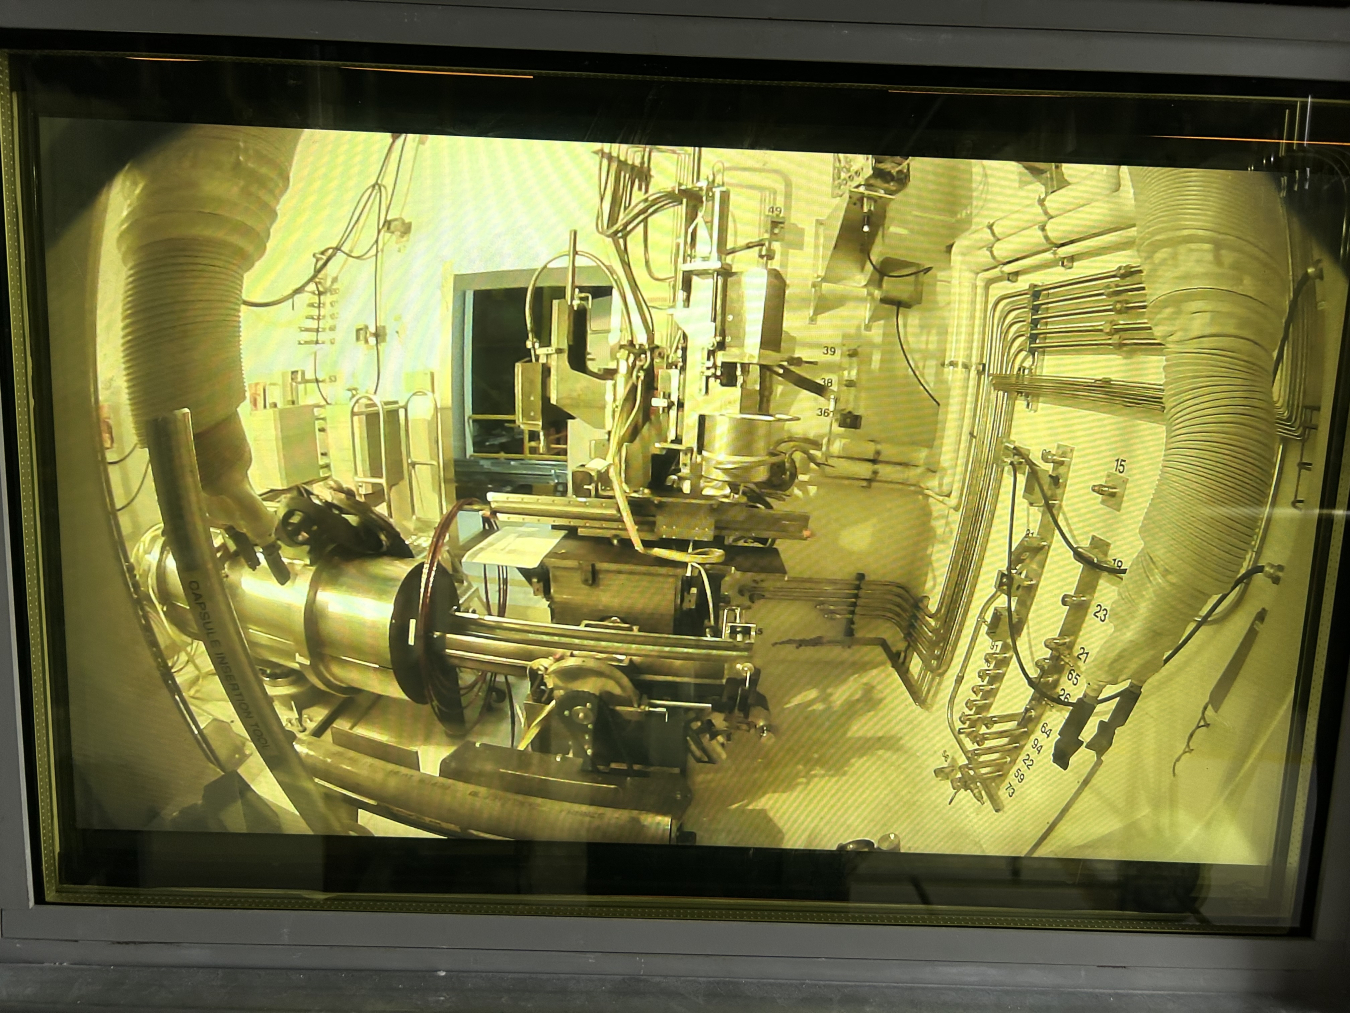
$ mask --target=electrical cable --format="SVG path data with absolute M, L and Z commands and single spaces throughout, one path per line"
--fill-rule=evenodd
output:
M 895 325 L 897 342 L 905 362 L 914 378 L 934 405 L 940 407 L 941 403 L 931 390 L 920 374 L 910 358 L 901 332 L 900 317 L 902 307 L 897 303 L 895 310 Z
M 653 281 L 663 284 L 668 284 L 675 280 L 675 274 L 664 276 L 656 274 L 651 262 L 651 256 L 649 230 L 649 220 L 644 220 L 642 224 L 643 259 L 646 272 Z
M 511 683 L 511 677 L 508 675 L 503 677 L 504 685 L 506 690 L 508 706 L 510 726 L 510 748 L 514 749 L 516 744 L 517 725 L 516 712 L 513 691 Z
M 1015 626 L 1015 603 L 1012 593 L 1014 535 L 1016 515 L 1017 489 L 1017 475 L 1015 467 L 1012 471 L 1011 496 L 1007 540 L 1007 565 L 1004 577 L 1004 592 L 1008 605 L 1008 613 L 1006 618 L 1009 642 L 1017 665 L 1026 683 L 1035 695 L 1056 706 L 1069 707 L 1071 703 L 1047 692 L 1036 683 L 1026 667 L 1020 654 Z
M 321 399 L 322 403 L 326 406 L 331 405 L 331 403 L 324 392 L 322 385 L 323 382 L 319 375 L 318 351 L 317 344 L 313 351 L 313 369 L 315 376 L 315 387 Z
M 267 308 L 277 306 L 287 302 L 303 292 L 318 279 L 339 254 L 354 259 L 360 259 L 342 248 L 351 238 L 354 231 L 364 218 L 376 189 L 384 189 L 380 181 L 387 167 L 395 146 L 403 135 L 395 135 L 385 152 L 374 182 L 366 187 L 358 198 L 337 243 L 318 252 L 316 268 L 305 281 L 282 296 L 266 300 L 242 300 L 242 305 L 251 308 Z M 380 223 L 376 233 L 377 241 L 385 223 Z
M 1033 857 L 1058 826 L 1084 793 L 1103 763 L 1104 754 L 1098 754 L 1093 764 L 1065 803 L 1024 855 L 1025 858 Z
M 461 706 L 469 705 L 479 698 L 488 680 L 488 673 L 479 672 L 468 686 L 459 686 L 461 697 Z M 481 718 L 483 708 L 487 705 L 485 696 L 484 705 L 480 709 L 479 718 Z
M 370 244 L 360 253 L 352 253 L 340 248 L 336 251 L 347 260 L 365 261 L 372 258 L 378 244 L 383 238 L 392 219 L 390 215 L 398 191 L 402 160 L 406 148 L 407 136 L 402 135 L 398 158 L 395 164 L 395 175 L 392 184 L 386 189 L 382 181 L 384 170 L 387 166 L 387 158 L 376 179 L 369 187 L 376 196 L 384 195 L 388 201 L 381 201 L 381 206 L 376 215 L 378 222 L 375 232 Z
M 268 300 L 242 300 L 242 305 L 249 308 L 268 308 L 277 306 L 287 302 L 301 294 L 320 277 L 336 257 L 339 251 L 337 247 L 330 247 L 323 251 L 317 267 L 304 283 L 281 296 Z
M 432 598 L 436 573 L 440 566 L 440 559 L 453 524 L 461 511 L 467 507 L 482 505 L 476 499 L 466 498 L 456 502 L 439 522 L 429 543 L 421 576 L 416 630 L 414 634 L 414 648 L 424 682 L 429 687 L 432 683 L 434 676 L 430 647 L 431 638 L 428 634 L 431 615 Z
M 1176 646 L 1169 651 L 1162 663 L 1164 667 L 1179 653 L 1232 593 L 1265 570 L 1264 566 L 1254 566 L 1241 573 L 1227 591 L 1218 596 L 1208 609 Z M 1103 762 L 1104 753 L 1098 753 L 1095 762 L 1063 807 L 1026 853 L 1024 857 L 1033 856 L 1081 796 Z M 1187 737 L 1182 752 L 1173 760 L 1171 776 L 1176 777 L 1176 768 L 1182 758 L 1193 750 L 1192 743 L 1195 736 L 1200 730 L 1211 726 L 1207 719 L 1210 703 L 1208 698 L 1204 704 L 1199 718 Z M 1098 700 L 1096 706 L 1113 701 L 1132 688 L 1128 685 L 1116 693 Z
M 145 486 L 151 470 L 148 457 L 138 484 L 128 500 L 124 504 L 115 507 L 115 512 L 120 513 L 126 510 L 134 503 L 141 493 Z
M 611 239 L 622 274 L 628 286 L 627 291 L 631 293 L 633 303 L 636 307 L 647 345 L 655 344 L 655 326 L 650 307 L 642 291 L 635 272 L 632 266 L 627 237 Z
M 1265 572 L 1264 565 L 1257 565 L 1247 569 L 1235 579 L 1229 589 L 1218 595 L 1205 612 L 1197 619 L 1192 627 L 1174 647 L 1170 649 L 1164 657 L 1160 667 L 1165 667 L 1194 637 L 1210 620 L 1227 599 L 1240 588 L 1255 577 Z M 1096 706 L 1116 700 L 1130 690 L 1128 684 L 1119 691 L 1099 699 Z
M 382 357 L 380 328 L 382 271 L 382 249 L 381 238 L 384 232 L 385 210 L 381 197 L 377 192 L 377 218 L 383 222 L 377 229 L 374 242 L 373 283 L 373 313 L 374 317 L 372 335 L 375 357 L 375 377 L 372 395 L 377 397 L 382 379 Z M 397 181 L 397 168 L 396 170 L 395 185 Z M 392 191 L 390 195 L 392 207 Z
M 412 184 L 414 180 L 420 151 L 427 139 L 424 134 L 415 145 L 407 183 L 404 191 L 403 200 L 398 209 L 398 217 L 402 217 L 406 209 L 409 195 L 413 189 Z M 397 167 L 395 181 L 397 184 Z
M 1281 368 L 1285 352 L 1291 333 L 1300 296 L 1314 277 L 1320 273 L 1320 261 L 1317 261 L 1300 275 L 1294 286 L 1288 305 L 1282 329 L 1282 335 L 1275 354 L 1273 362 L 1272 378 L 1278 376 Z
M 1045 505 L 1045 509 L 1062 541 L 1079 563 L 1100 572 L 1123 576 L 1128 572 L 1127 568 L 1102 563 L 1074 543 L 1063 527 L 1055 509 L 1051 505 L 1051 501 L 1040 476 L 1038 468 L 1025 453 L 1019 449 L 1014 452 L 1027 463 L 1029 472 L 1035 483 Z
M 392 219 L 394 201 L 397 194 L 407 142 L 406 133 L 401 140 L 398 156 L 395 163 L 394 176 L 389 192 L 389 202 L 386 209 L 385 217 L 383 221 L 386 226 Z
M 1195 623 L 1178 644 L 1165 655 L 1162 664 L 1166 665 L 1189 643 L 1196 634 L 1210 619 L 1227 598 L 1241 586 L 1255 577 L 1265 572 L 1265 566 L 1257 565 L 1248 569 L 1238 576 L 1228 590 L 1219 595 L 1206 611 Z
M 695 571 L 701 579 L 706 601 L 708 616 L 707 624 L 709 628 L 715 628 L 717 604 L 712 591 L 709 576 L 704 566 L 691 560 L 688 564 L 689 568 Z M 694 553 L 693 540 L 690 540 L 689 554 Z
M 871 266 L 881 277 L 889 279 L 902 279 L 919 276 L 931 272 L 934 268 L 930 265 L 913 271 L 897 273 L 887 273 L 880 268 L 873 259 L 870 250 L 865 252 L 866 259 Z
M 133 445 L 125 454 L 118 458 L 110 460 L 105 460 L 105 464 L 110 467 L 124 463 L 141 448 L 141 444 L 138 439 Z
M 724 251 L 726 256 L 732 256 L 736 254 L 754 249 L 767 247 L 770 241 L 766 238 L 761 238 L 728 248 Z
M 1011 592 L 1011 585 L 1013 550 L 1013 536 L 1016 515 L 1017 487 L 1016 469 L 1012 468 L 1012 501 L 1010 505 L 1008 540 L 1007 576 L 1004 591 L 1009 604 L 1008 622 L 1009 626 L 1009 638 L 1015 659 L 1024 678 L 1035 694 L 1059 706 L 1071 706 L 1071 702 L 1047 693 L 1034 682 L 1021 657 L 1013 625 L 1014 611 L 1014 603 Z M 1128 690 L 1128 686 L 1121 690 L 1098 700 L 1098 705 L 1111 702 L 1119 698 Z M 1072 668 L 1072 662 L 1065 661 L 1066 665 Z M 1049 512 L 1048 501 L 1045 509 Z

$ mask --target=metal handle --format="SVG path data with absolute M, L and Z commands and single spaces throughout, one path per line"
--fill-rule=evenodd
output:
M 409 490 L 412 519 L 419 517 L 417 501 L 416 481 L 412 477 L 418 467 L 432 469 L 435 474 L 436 516 L 438 520 L 446 511 L 444 496 L 443 449 L 440 431 L 439 403 L 434 393 L 426 389 L 418 389 L 409 394 L 402 407 L 403 417 L 403 433 L 405 461 L 410 477 Z M 411 407 L 417 398 L 425 398 L 430 401 L 432 410 L 430 421 L 432 459 L 416 459 L 413 454 L 413 443 L 411 427 L 412 417 Z
M 353 483 L 359 497 L 363 486 L 381 488 L 384 498 L 383 511 L 392 518 L 392 509 L 390 485 L 388 480 L 389 462 L 385 425 L 385 405 L 373 395 L 364 393 L 356 396 L 350 402 L 348 420 L 353 459 Z M 380 474 L 361 475 L 358 460 L 357 421 L 358 407 L 368 403 L 374 406 L 375 423 L 378 427 L 380 462 L 379 466 Z M 367 442 L 367 465 L 373 464 L 369 459 L 369 445 Z

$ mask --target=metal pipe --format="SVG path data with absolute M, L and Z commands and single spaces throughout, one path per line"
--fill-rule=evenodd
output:
M 1099 337 L 1083 337 L 1042 342 L 1038 340 L 1031 349 L 1034 353 L 1080 351 L 1093 354 L 1106 354 L 1122 352 L 1127 349 L 1143 352 L 1162 352 L 1164 347 L 1162 343 L 1151 338 L 1125 338 L 1103 335 Z
M 258 753 L 304 821 L 314 833 L 340 835 L 348 832 L 303 766 L 293 746 L 293 736 L 283 727 L 251 656 L 229 597 L 209 531 L 197 467 L 190 410 L 182 409 L 149 420 L 144 433 L 164 527 L 165 538 L 176 560 L 178 575 L 208 656 L 228 699 Z
M 1087 407 L 1092 410 L 1107 411 L 1114 409 L 1130 410 L 1141 420 L 1163 423 L 1163 388 L 1158 384 L 1114 380 L 1110 378 L 1092 378 L 1061 376 L 1027 376 L 1019 374 L 996 374 L 990 378 L 994 389 L 1031 397 L 1071 407 Z
M 1053 306 L 1092 300 L 1114 300 L 1123 296 L 1143 293 L 1146 289 L 1142 283 L 1120 285 L 1107 291 L 1099 280 L 1101 276 L 1095 276 L 1093 288 L 1087 291 L 1047 297 L 1040 294 L 1045 290 L 1041 287 L 1037 288 L 1036 307 Z M 1116 272 L 1110 272 L 1111 277 L 1117 277 Z
M 576 293 L 577 229 L 571 229 L 568 234 L 568 246 L 565 293 L 565 300 L 569 311 L 577 309 Z
M 1071 325 L 1048 327 L 1033 325 L 1033 339 L 1043 335 L 1057 335 L 1102 334 L 1106 335 L 1126 333 L 1141 333 L 1151 331 L 1146 321 L 1124 321 L 1104 320 L 1094 326 L 1082 325 Z
M 600 626 L 581 627 L 456 612 L 446 636 L 460 638 L 480 638 L 484 641 L 497 640 L 543 651 L 565 650 L 606 654 L 617 653 L 644 659 L 664 659 L 720 665 L 748 660 L 752 649 L 750 644 L 741 641 L 617 629 L 606 629 Z
M 930 652 L 918 652 L 933 683 L 950 667 L 973 593 L 975 569 L 984 558 L 1003 475 L 999 464 L 1002 446 L 1011 422 L 1013 403 L 1011 395 L 985 382 L 976 389 L 969 426 L 962 431 L 968 445 L 957 475 L 961 490 L 958 502 L 963 508 L 942 588 L 933 607 L 922 610 L 933 621 L 934 645 Z M 983 326 L 975 328 L 985 341 L 980 373 L 1011 373 L 1018 337 L 1025 325 L 1020 319 L 1030 308 L 1029 290 L 1001 295 L 986 306 Z M 1137 265 L 1125 265 L 1101 273 L 1035 287 L 1036 302 L 1074 292 L 1104 294 L 1107 289 L 1139 274 Z M 1103 232 L 1059 247 L 1060 252 L 1074 246 L 1075 252 L 1095 254 L 1133 237 L 1134 229 L 1117 223 Z M 981 278 L 977 283 L 986 298 L 992 281 Z M 1040 255 L 1032 255 L 1022 265 L 1029 270 Z

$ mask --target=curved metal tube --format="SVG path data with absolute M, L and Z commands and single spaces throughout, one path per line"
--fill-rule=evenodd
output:
M 258 753 L 306 824 L 315 834 L 343 834 L 349 831 L 332 811 L 292 746 L 292 737 L 281 722 L 252 659 L 224 584 L 217 556 L 210 537 L 196 461 L 190 410 L 181 409 L 149 420 L 144 434 L 154 478 L 166 539 L 176 561 L 179 579 L 207 654 L 227 696 Z

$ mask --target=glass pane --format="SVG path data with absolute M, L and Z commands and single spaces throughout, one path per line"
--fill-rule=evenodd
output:
M 46 901 L 260 905 L 665 913 L 677 916 L 1293 932 L 1307 911 L 1341 688 L 1323 685 L 1338 539 L 1347 235 L 1345 106 L 1331 99 L 967 91 L 939 86 L 613 80 L 549 71 L 407 73 L 324 65 L 14 55 L 11 81 L 20 99 L 7 158 L 25 231 L 9 247 L 30 327 L 16 367 L 19 431 L 33 434 L 16 494 L 28 565 L 30 704 L 40 778 Z

